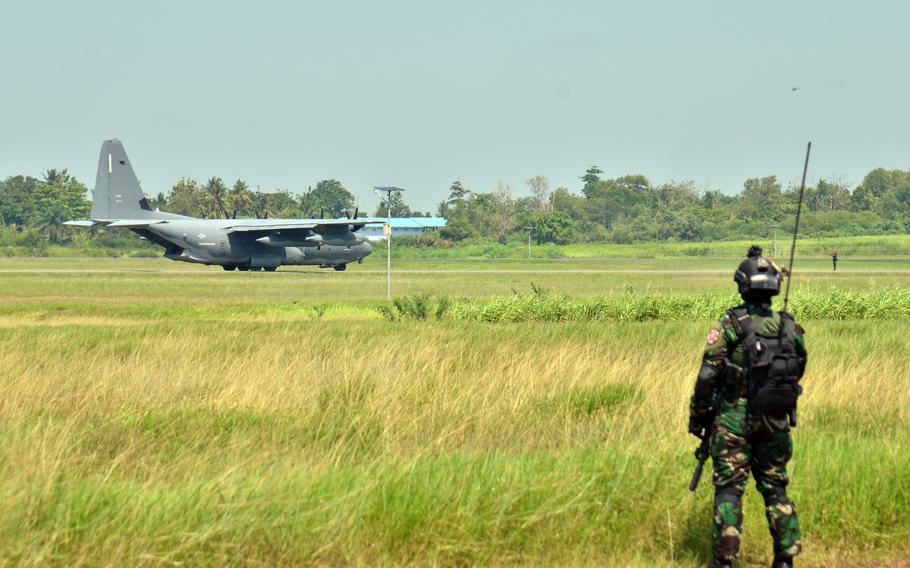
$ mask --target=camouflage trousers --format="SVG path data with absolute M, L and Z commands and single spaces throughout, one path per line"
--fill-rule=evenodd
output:
M 801 535 L 796 511 L 786 492 L 788 481 L 786 466 L 792 454 L 792 442 L 787 419 L 747 415 L 747 399 L 741 398 L 734 403 L 722 402 L 714 423 L 711 444 L 715 493 L 712 532 L 713 557 L 716 563 L 731 562 L 738 556 L 742 531 L 742 496 L 751 469 L 758 490 L 763 496 L 776 559 L 791 558 L 799 554 L 801 547 Z

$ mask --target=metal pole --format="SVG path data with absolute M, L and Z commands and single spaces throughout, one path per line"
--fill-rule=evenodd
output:
M 531 238 L 532 232 L 535 228 L 531 226 L 527 226 L 523 228 L 528 231 L 528 257 L 529 261 L 532 257 L 531 256 Z
M 392 239 L 391 210 L 391 197 L 392 193 L 401 193 L 403 189 L 396 187 L 374 187 L 374 191 L 382 198 L 384 193 L 387 206 L 387 222 L 384 230 L 387 242 L 387 300 L 391 302 L 391 261 Z
M 772 255 L 776 260 L 778 253 L 777 240 L 776 236 L 777 230 L 781 225 L 777 223 L 769 225 L 772 229 L 773 233 L 772 238 Z
M 391 203 L 388 200 L 387 203 L 387 229 L 388 233 L 387 238 L 387 301 L 391 301 L 391 260 L 392 238 L 392 230 L 390 212 Z

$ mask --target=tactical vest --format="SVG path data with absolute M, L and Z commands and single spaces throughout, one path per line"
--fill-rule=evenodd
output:
M 796 324 L 792 317 L 783 311 L 779 313 L 780 319 L 779 330 L 772 332 L 760 330 L 758 326 L 746 308 L 735 308 L 727 311 L 738 339 L 737 343 L 745 346 L 746 362 L 739 390 L 747 397 L 750 413 L 766 415 L 783 418 L 794 410 L 802 389 L 799 383 L 805 369 L 805 359 L 800 356 L 795 345 Z

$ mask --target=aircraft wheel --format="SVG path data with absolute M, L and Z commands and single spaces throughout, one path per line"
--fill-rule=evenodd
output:
M 342 264 L 340 265 L 336 265 L 333 267 L 335 271 L 345 271 L 347 266 L 346 264 Z
M 247 271 L 250 269 L 249 266 L 247 266 L 241 265 L 237 267 L 239 271 Z
M 265 267 L 264 270 L 268 272 L 272 272 L 276 271 L 277 267 Z
M 238 268 L 236 265 L 228 264 L 224 265 L 222 265 L 223 270 L 228 271 L 232 271 Z

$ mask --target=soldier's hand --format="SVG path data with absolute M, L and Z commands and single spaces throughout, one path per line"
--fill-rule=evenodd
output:
M 688 429 L 689 433 L 701 439 L 706 428 L 705 429 L 704 419 L 700 417 L 694 415 L 690 415 Z

